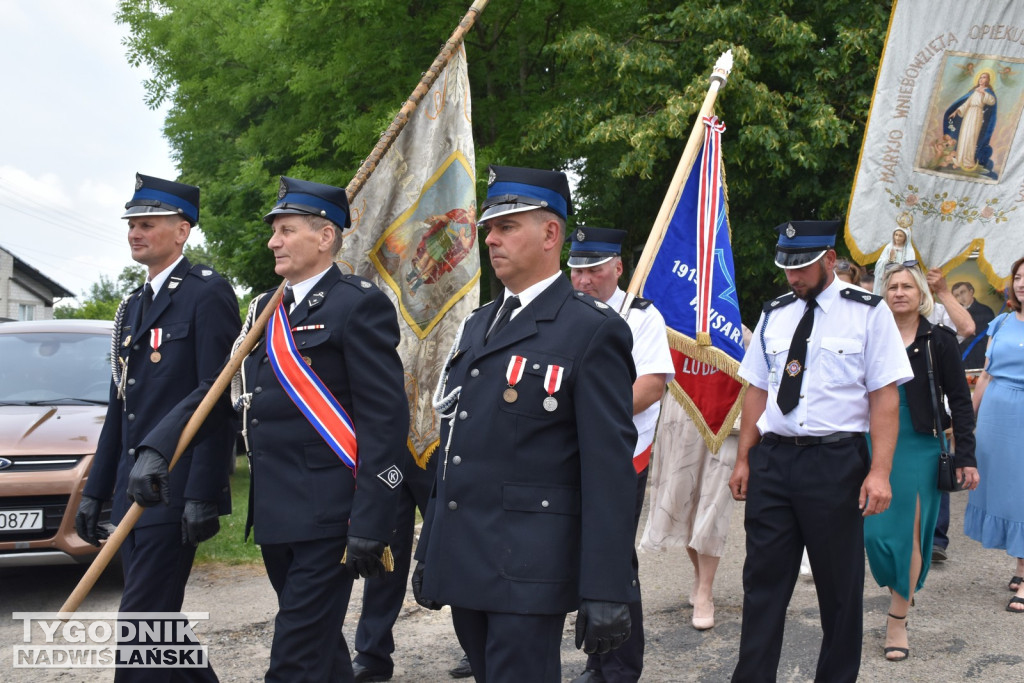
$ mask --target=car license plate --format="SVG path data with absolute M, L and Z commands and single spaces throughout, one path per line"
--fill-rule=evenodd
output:
M 19 510 L 0 510 L 0 531 L 31 531 L 43 529 L 43 509 L 21 509 Z

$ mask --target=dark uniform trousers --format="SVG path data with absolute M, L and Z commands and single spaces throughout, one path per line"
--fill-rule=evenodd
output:
M 863 521 L 858 505 L 859 489 L 870 468 L 866 438 L 859 436 L 829 444 L 804 446 L 764 441 L 752 447 L 745 514 L 746 556 L 743 572 L 744 598 L 739 660 L 732 681 L 775 681 L 781 652 L 786 612 L 798 576 L 803 546 L 807 548 L 818 596 L 823 636 L 815 680 L 831 683 L 855 682 L 861 660 L 864 566 Z
M 561 682 L 560 649 L 561 639 L 566 614 L 546 615 L 531 615 L 480 611 L 452 606 L 452 620 L 460 644 L 470 659 L 475 680 L 479 683 L 557 683 Z M 496 643 L 502 643 L 500 647 L 492 647 Z
M 145 434 L 171 411 L 177 403 L 220 366 L 239 330 L 237 302 L 229 283 L 210 269 L 183 259 L 171 270 L 167 281 L 144 312 L 139 292 L 133 293 L 124 303 L 121 328 L 115 331 L 115 348 L 125 373 L 122 398 L 112 381 L 107 413 L 83 494 L 102 500 L 112 499 L 112 523 L 119 523 L 131 504 L 125 493 L 137 448 Z M 232 464 L 235 424 L 227 419 L 194 440 L 192 446 L 185 450 L 169 477 L 170 502 L 146 509 L 120 549 L 126 582 L 120 606 L 121 612 L 179 612 L 196 548 L 181 542 L 181 519 L 186 499 L 216 501 L 221 515 L 230 513 L 229 477 Z M 212 669 L 185 668 L 173 669 L 116 668 L 115 681 L 217 680 Z M 189 416 L 185 416 L 173 426 L 173 444 Z M 217 403 L 219 410 L 231 409 L 227 396 Z M 154 335 L 163 342 L 153 349 Z M 169 458 L 173 445 L 165 453 Z
M 643 627 L 642 600 L 629 603 L 631 623 L 631 636 L 618 648 L 602 655 L 588 655 L 586 668 L 600 671 L 604 679 L 609 683 L 637 683 L 642 672 L 645 643 Z M 639 525 L 646 491 L 649 471 L 649 466 L 637 475 L 637 488 L 634 515 L 634 536 Z M 639 588 L 638 559 L 634 545 L 632 559 L 635 579 Z
M 351 683 L 353 676 L 349 652 L 342 630 L 354 579 L 341 564 L 347 538 L 337 537 L 292 543 L 262 544 L 261 549 L 268 576 L 278 596 L 279 610 L 275 618 L 274 641 L 269 669 L 265 678 L 266 683 L 290 683 L 294 681 L 329 681 L 333 683 Z M 326 648 L 332 638 L 336 638 L 336 646 Z
M 418 466 L 410 456 L 404 471 L 404 477 L 397 506 L 396 530 L 390 542 L 395 565 L 393 571 L 382 576 L 364 580 L 362 608 L 355 635 L 356 662 L 373 671 L 393 671 L 393 661 L 391 656 L 396 648 L 392 631 L 406 597 L 415 527 L 415 514 L 417 509 L 424 515 L 437 468 L 438 449 L 427 462 L 425 469 Z

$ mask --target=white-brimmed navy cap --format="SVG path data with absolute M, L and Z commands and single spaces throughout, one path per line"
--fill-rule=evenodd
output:
M 350 227 L 349 203 L 345 189 L 324 184 L 281 176 L 278 194 L 278 201 L 270 212 L 264 216 L 264 222 L 273 223 L 274 216 L 284 214 L 299 214 L 319 216 L 328 219 L 343 229 Z
M 553 212 L 564 220 L 573 213 L 572 201 L 568 180 L 565 173 L 557 171 L 490 165 L 489 171 L 487 199 L 482 203 L 482 212 L 478 224 L 499 216 L 543 208 Z
M 619 229 L 580 226 L 574 229 L 566 241 L 571 241 L 571 245 L 567 265 L 571 268 L 591 267 L 601 265 L 621 254 L 622 243 L 627 232 Z
M 842 221 L 833 220 L 829 221 L 789 221 L 774 228 L 779 234 L 775 257 L 775 264 L 784 269 L 800 268 L 811 264 L 818 260 L 830 249 L 834 248 L 836 235 L 842 224 Z
M 154 215 L 178 215 L 185 219 L 194 227 L 198 222 L 200 189 L 195 186 L 136 173 L 135 193 L 130 201 L 125 204 L 126 212 L 121 218 L 126 219 L 143 214 Z

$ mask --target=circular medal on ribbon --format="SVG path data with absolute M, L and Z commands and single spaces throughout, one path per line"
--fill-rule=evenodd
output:
M 504 391 L 502 395 L 503 399 L 508 403 L 512 403 L 516 401 L 518 397 L 518 393 L 516 389 L 512 387 L 507 387 Z
M 549 396 L 544 399 L 542 404 L 544 409 L 549 412 L 552 412 L 556 410 L 558 405 L 558 402 L 556 398 L 552 396 Z

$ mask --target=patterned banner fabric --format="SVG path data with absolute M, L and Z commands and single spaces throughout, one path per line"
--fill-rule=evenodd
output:
M 846 242 L 857 261 L 876 264 L 876 279 L 883 274 L 878 266 L 901 257 L 911 259 L 915 250 L 926 267 L 941 267 L 946 273 L 964 261 L 976 247 L 980 251 L 979 266 L 993 287 L 1001 287 L 1013 261 L 1021 256 L 1024 239 L 1024 126 L 1021 114 L 1024 107 L 1024 3 L 1019 0 L 982 0 L 937 3 L 933 0 L 898 0 L 894 5 L 852 193 L 847 221 Z M 905 248 L 903 235 L 893 237 L 898 228 L 911 239 Z
M 411 417 L 408 447 L 422 468 L 438 444 L 439 425 L 430 399 L 445 357 L 462 319 L 477 306 L 480 271 L 476 223 L 475 156 L 471 124 L 470 90 L 464 47 L 460 47 L 361 190 L 350 199 L 353 226 L 345 236 L 345 250 L 338 264 L 343 272 L 353 272 L 375 282 L 396 303 L 402 335 L 399 351 L 404 364 Z
M 689 172 L 663 240 L 642 286 L 642 296 L 651 299 L 665 318 L 675 370 L 670 390 L 694 420 L 709 448 L 716 453 L 731 430 L 741 406 L 740 401 L 745 384 L 737 375 L 744 348 L 722 174 L 720 139 L 725 127 L 714 117 L 707 117 L 699 125 L 703 126 L 705 141 L 701 155 Z

